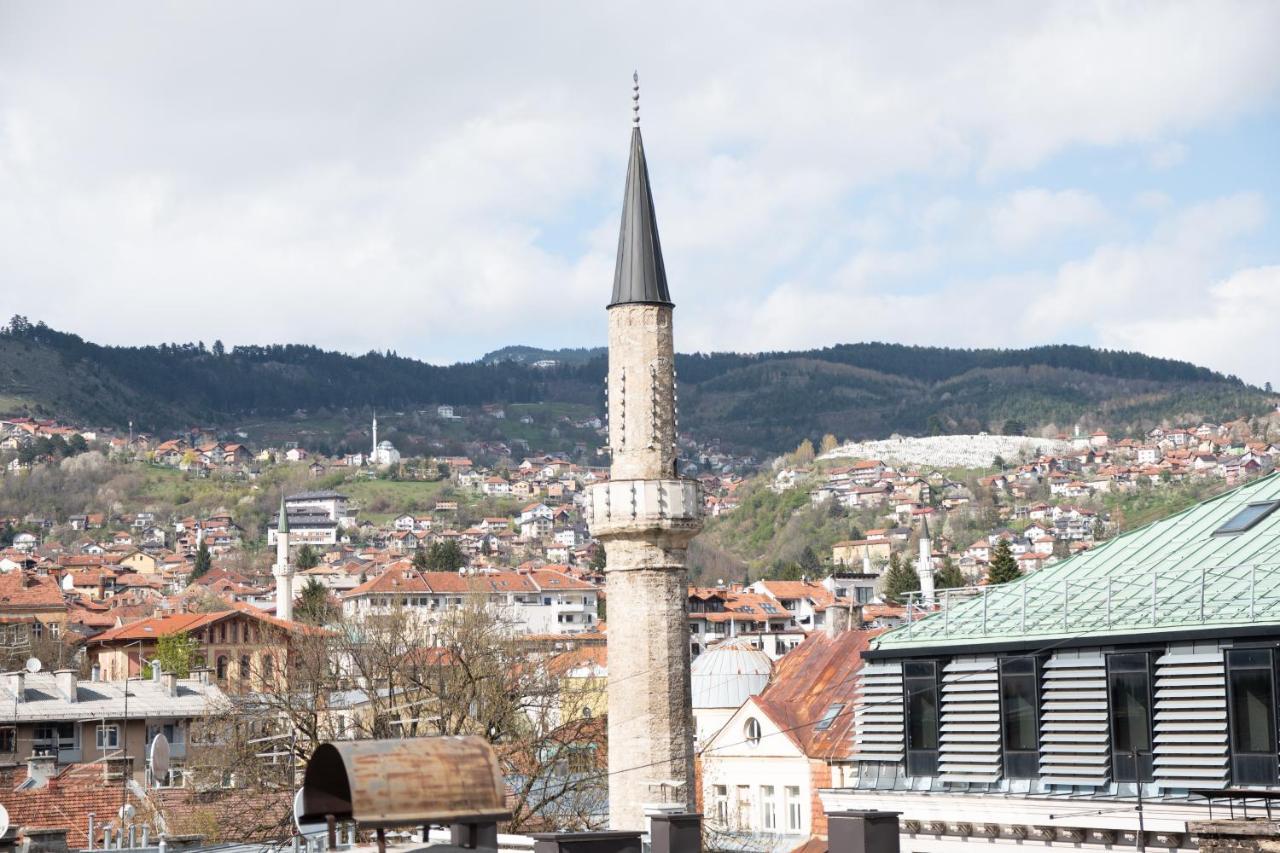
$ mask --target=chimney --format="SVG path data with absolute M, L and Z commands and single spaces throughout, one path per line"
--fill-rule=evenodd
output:
M 103 758 L 104 781 L 108 782 L 121 780 L 132 775 L 132 758 L 125 755 L 111 755 Z
M 25 673 L 22 669 L 17 671 L 6 673 L 6 685 L 11 694 L 15 696 L 15 701 L 21 702 L 25 700 Z
M 828 850 L 832 853 L 899 853 L 900 847 L 898 812 L 866 811 L 827 812 L 828 824 Z
M 850 606 L 843 602 L 834 602 L 827 606 L 825 631 L 829 637 L 835 637 L 850 629 L 851 610 Z
M 57 755 L 37 755 L 33 754 L 28 758 L 27 767 L 27 774 L 29 779 L 33 780 L 33 787 L 42 788 L 46 786 L 49 780 L 55 776 L 57 771 Z
M 208 685 L 210 682 L 210 668 L 206 667 L 193 667 L 191 670 L 191 675 L 197 679 L 201 685 Z
M 76 672 L 71 669 L 60 669 L 54 671 L 55 682 L 58 690 L 67 701 L 73 703 L 78 702 L 77 691 L 77 681 Z
M 162 689 L 165 696 L 172 698 L 178 697 L 178 677 L 176 673 L 170 672 L 164 672 L 161 676 Z

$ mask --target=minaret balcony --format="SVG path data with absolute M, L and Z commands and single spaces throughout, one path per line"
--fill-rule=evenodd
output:
M 586 508 L 587 522 L 594 536 L 645 528 L 652 528 L 696 531 L 702 527 L 703 506 L 701 485 L 697 480 L 679 479 L 656 480 L 612 480 L 594 485 L 588 490 Z

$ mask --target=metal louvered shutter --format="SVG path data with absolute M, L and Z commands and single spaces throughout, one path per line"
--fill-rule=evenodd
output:
M 856 758 L 860 761 L 902 762 L 904 755 L 904 718 L 902 668 L 900 662 L 868 662 L 862 668 L 858 680 L 858 694 L 855 703 L 855 730 Z
M 957 658 L 945 666 L 942 683 L 940 779 L 949 782 L 971 782 L 988 783 L 998 781 L 1001 774 L 999 686 L 997 660 L 990 658 Z
M 1044 664 L 1041 728 L 1040 778 L 1044 784 L 1103 786 L 1107 784 L 1110 764 L 1106 669 L 1105 658 L 1096 653 L 1059 652 Z
M 1222 649 L 1218 643 L 1174 644 L 1156 661 L 1154 761 L 1155 780 L 1164 788 L 1225 788 L 1229 780 L 1229 765 L 1225 666 Z

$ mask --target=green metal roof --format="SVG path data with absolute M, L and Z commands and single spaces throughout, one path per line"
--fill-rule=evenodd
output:
M 1244 531 L 1224 536 L 1212 533 L 1251 503 L 1280 500 L 1280 471 L 1194 506 L 1178 514 L 1124 534 L 1097 547 L 1006 584 L 995 586 L 881 636 L 873 646 L 881 650 L 1032 640 L 1036 642 L 1217 627 L 1280 624 L 1280 508 Z

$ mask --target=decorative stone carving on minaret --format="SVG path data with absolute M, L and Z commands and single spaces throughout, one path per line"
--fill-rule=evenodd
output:
M 293 600 L 293 581 L 294 573 L 289 556 L 289 541 L 290 535 L 285 500 L 282 494 L 279 510 L 276 541 L 276 562 L 272 570 L 276 581 L 276 616 L 283 619 L 292 620 Z
M 646 809 L 692 811 L 695 802 L 687 597 L 686 549 L 702 525 L 702 503 L 698 483 L 678 476 L 672 312 L 639 123 L 638 81 L 633 96 L 635 112 L 612 297 L 609 306 L 608 431 L 612 462 L 609 482 L 591 487 L 587 517 L 593 534 L 606 547 L 606 593 L 615 606 L 608 622 L 609 668 L 609 824 L 616 829 L 643 830 Z

